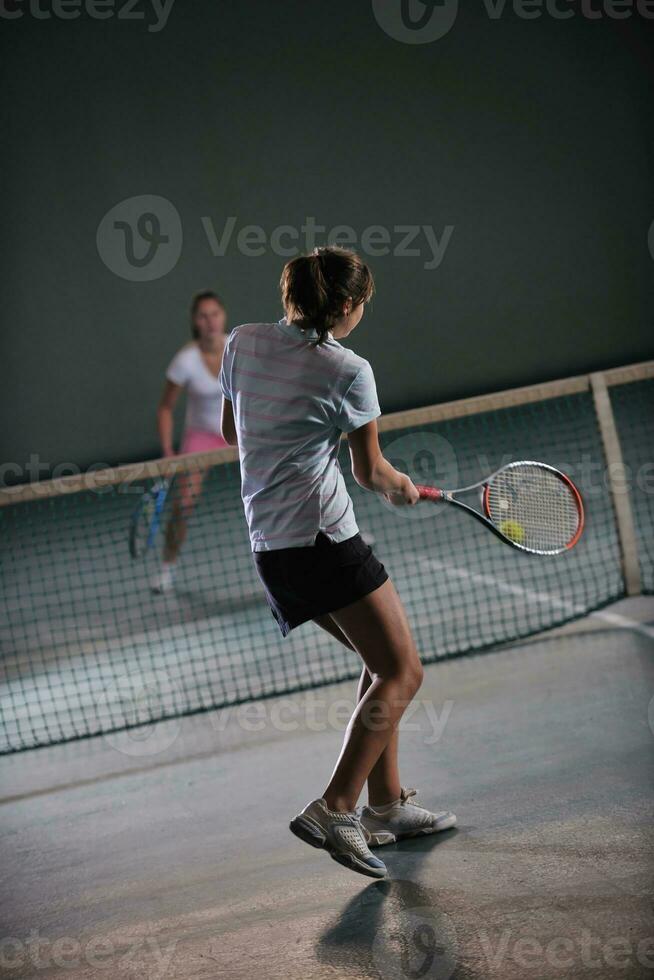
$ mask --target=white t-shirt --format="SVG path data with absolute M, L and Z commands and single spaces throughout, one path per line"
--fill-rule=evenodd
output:
M 317 335 L 285 320 L 271 324 L 245 324 L 232 331 L 225 349 L 221 374 L 222 394 L 232 402 L 238 437 L 244 506 L 253 552 L 312 545 L 320 530 L 336 543 L 352 536 L 358 531 L 352 505 L 337 458 L 341 433 L 353 431 L 380 415 L 373 372 L 368 362 L 330 337 L 321 345 L 316 344 Z
M 198 430 L 214 434 L 221 435 L 222 394 L 220 379 L 214 376 L 205 363 L 197 343 L 191 342 L 180 350 L 171 361 L 166 373 L 167 379 L 186 389 L 187 399 L 185 421 L 185 430 Z

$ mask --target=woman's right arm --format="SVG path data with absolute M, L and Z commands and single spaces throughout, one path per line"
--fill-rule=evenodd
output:
M 224 439 L 229 446 L 238 446 L 238 436 L 233 411 L 232 401 L 224 397 L 223 399 L 221 421 L 221 432 Z
M 356 481 L 362 488 L 383 494 L 388 501 L 396 505 L 414 505 L 420 500 L 419 493 L 410 478 L 396 469 L 384 458 L 379 443 L 377 422 L 374 420 L 348 433 L 348 439 L 353 475 Z
M 163 457 L 169 457 L 174 455 L 173 440 L 173 410 L 183 388 L 169 380 L 166 381 L 157 411 L 157 425 Z

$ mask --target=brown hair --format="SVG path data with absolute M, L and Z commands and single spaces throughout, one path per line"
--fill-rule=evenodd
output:
M 288 320 L 297 322 L 302 328 L 312 326 L 318 331 L 318 343 L 324 342 L 329 331 L 342 316 L 345 303 L 350 299 L 354 307 L 370 300 L 374 291 L 374 281 L 370 269 L 355 252 L 336 246 L 315 248 L 312 254 L 293 258 L 284 268 L 280 283 L 283 304 Z
M 225 306 L 222 300 L 214 291 L 209 290 L 205 290 L 194 294 L 190 309 L 191 330 L 193 338 L 197 339 L 200 336 L 198 330 L 194 323 L 195 316 L 200 305 L 205 301 L 210 300 L 214 301 L 225 311 Z

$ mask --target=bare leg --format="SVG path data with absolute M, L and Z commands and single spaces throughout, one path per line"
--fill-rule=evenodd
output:
M 399 732 L 397 726 L 393 730 L 389 740 L 378 760 L 369 774 L 367 779 L 368 801 L 371 806 L 382 806 L 400 798 L 401 790 L 398 755 L 399 745 Z M 365 667 L 359 682 L 357 697 L 358 702 L 362 699 L 373 680 Z
M 173 564 L 177 559 L 181 548 L 187 536 L 188 523 L 196 502 L 202 490 L 203 478 L 203 472 L 196 472 L 182 474 L 178 479 L 172 514 L 166 529 L 164 552 L 164 562 Z
M 335 810 L 354 810 L 364 784 L 395 732 L 404 710 L 419 688 L 422 678 L 422 668 L 402 604 L 390 579 L 377 590 L 352 605 L 332 613 L 331 617 L 363 660 L 372 679 L 356 708 L 348 727 L 340 756 L 324 795 L 329 808 Z
M 396 727 L 392 733 L 390 739 L 370 773 L 367 780 L 368 792 L 368 802 L 373 806 L 382 806 L 399 798 L 401 793 L 398 756 L 399 740 L 399 733 Z M 329 614 L 317 618 L 313 621 L 349 649 L 356 652 L 348 639 Z M 361 700 L 371 684 L 372 679 L 368 670 L 364 665 L 360 678 L 357 691 L 357 703 Z

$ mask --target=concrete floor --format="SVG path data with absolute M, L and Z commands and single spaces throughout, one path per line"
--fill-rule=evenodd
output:
M 506 980 L 565 978 L 641 978 L 654 976 L 653 868 L 654 629 L 619 629 L 620 615 L 654 621 L 654 601 L 620 606 L 568 629 L 523 645 L 428 666 L 416 713 L 406 721 L 402 747 L 404 779 L 428 805 L 454 808 L 460 820 L 456 831 L 383 849 L 390 879 L 379 884 L 353 874 L 291 836 L 287 819 L 321 790 L 336 755 L 352 689 L 350 683 L 170 722 L 154 727 L 0 758 L 2 894 L 0 977 L 135 980 L 190 980 L 194 978 L 414 978 Z

